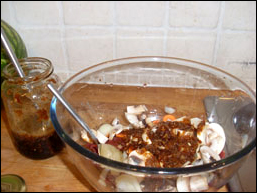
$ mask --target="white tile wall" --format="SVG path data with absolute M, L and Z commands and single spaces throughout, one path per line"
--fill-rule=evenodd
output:
M 112 31 L 108 29 L 81 29 L 77 30 L 75 28 L 67 29 L 66 30 L 65 42 L 67 51 L 68 61 L 69 70 L 73 73 L 90 66 L 104 61 L 113 59 L 113 41 L 114 37 Z
M 167 54 L 168 56 L 184 58 L 190 59 L 209 64 L 211 64 L 214 50 L 216 37 L 216 33 L 212 32 L 183 32 L 183 30 L 173 31 L 175 30 L 171 30 L 168 32 L 167 43 Z
M 163 50 L 164 40 L 163 36 L 164 32 L 160 30 L 154 30 L 156 29 L 149 30 L 145 29 L 141 30 L 135 30 L 131 29 L 127 28 L 129 29 L 118 29 L 117 32 L 117 47 L 116 45 L 117 51 L 117 58 L 127 57 L 140 56 L 148 56 L 163 55 Z
M 108 1 L 66 1 L 62 3 L 63 7 L 64 19 L 64 23 L 68 25 L 112 25 L 113 23 L 113 3 Z
M 29 56 L 38 56 L 48 58 L 52 63 L 56 72 L 61 72 L 63 73 L 68 71 L 68 67 L 65 61 L 64 49 L 61 43 L 61 30 L 58 28 L 34 28 L 28 27 L 30 28 L 23 28 L 20 30 L 20 34 L 22 34 L 28 53 Z
M 213 28 L 217 26 L 219 17 L 220 7 L 220 2 L 218 1 L 214 1 L 210 2 L 210 1 L 205 2 L 197 1 L 175 1 L 171 2 L 169 7 L 170 11 L 170 26 L 181 27 L 200 27 Z
M 14 12 L 13 12 L 16 17 L 17 21 L 19 24 L 30 25 L 54 25 L 59 24 L 61 18 L 60 18 L 59 14 L 58 3 L 55 1 L 16 1 L 12 3 L 14 10 Z
M 224 67 L 227 66 L 223 64 L 228 64 L 232 62 L 251 62 L 256 61 L 256 33 L 254 32 L 224 32 L 223 34 L 222 32 L 220 39 L 218 52 L 217 57 L 217 61 L 216 65 L 219 67 Z
M 225 7 L 226 7 L 226 11 L 224 15 L 224 19 L 223 26 L 225 29 L 244 30 L 256 30 L 256 1 L 227 1 Z
M 199 61 L 225 70 L 242 79 L 255 90 L 256 84 L 256 1 L 209 1 L 205 2 L 191 1 L 158 1 L 140 2 L 102 1 L 40 1 L 36 2 L 20 1 L 1 1 L 1 18 L 8 22 L 20 33 L 26 44 L 30 56 L 39 56 L 48 58 L 52 61 L 56 72 L 64 80 L 84 68 L 100 62 L 117 58 L 142 55 L 154 55 L 180 57 Z
M 118 25 L 139 26 L 156 26 L 158 27 L 163 25 L 163 23 L 165 12 L 165 2 L 161 1 L 126 1 L 116 2 L 116 21 Z

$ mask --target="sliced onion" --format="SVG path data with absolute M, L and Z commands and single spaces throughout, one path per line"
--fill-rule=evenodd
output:
M 178 192 L 190 192 L 190 177 L 185 177 L 182 176 L 178 177 L 178 178 L 176 182 L 176 184 Z
M 98 138 L 99 143 L 104 144 L 108 141 L 108 138 L 99 131 L 97 131 L 96 134 L 97 140 Z
M 116 183 L 117 191 L 124 192 L 142 192 L 140 185 L 137 179 L 133 176 L 125 174 L 121 174 L 123 175 L 118 176 L 115 181 Z
M 201 175 L 196 175 L 198 176 L 192 176 L 190 179 L 190 188 L 192 192 L 198 192 L 206 190 L 209 188 L 208 183 L 208 181 L 206 177 Z
M 111 145 L 107 144 L 100 144 L 99 147 L 99 153 L 100 155 L 109 159 L 110 159 L 121 162 L 123 161 L 123 156 L 122 152 L 115 147 Z
M 98 130 L 100 132 L 105 136 L 108 137 L 111 132 L 114 128 L 112 125 L 108 124 L 104 124 L 100 126 Z

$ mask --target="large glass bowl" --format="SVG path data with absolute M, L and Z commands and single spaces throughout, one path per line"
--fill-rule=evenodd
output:
M 127 105 L 133 105 L 146 104 L 148 110 L 163 113 L 164 106 L 168 105 L 176 109 L 176 116 L 198 117 L 213 122 L 218 122 L 224 129 L 226 137 L 225 158 L 211 163 L 192 167 L 174 168 L 154 168 L 131 165 L 111 160 L 93 153 L 82 146 L 84 142 L 80 137 L 82 128 L 78 125 L 58 100 L 54 97 L 51 104 L 51 119 L 59 136 L 65 142 L 70 158 L 87 181 L 98 191 L 178 191 L 176 184 L 180 179 L 190 191 L 215 191 L 225 185 L 228 181 L 242 165 L 256 145 L 256 132 L 255 117 L 256 95 L 247 85 L 235 77 L 219 69 L 194 61 L 176 58 L 160 57 L 134 57 L 114 60 L 102 63 L 85 69 L 73 76 L 62 85 L 59 90 L 92 130 L 97 128 L 104 123 L 111 123 L 113 118 L 118 117 L 124 125 L 128 124 L 124 118 L 124 114 Z M 201 187 L 201 181 L 197 180 L 204 176 L 208 183 L 208 188 Z M 195 182 L 196 189 L 192 189 L 190 185 Z M 196 188 L 199 181 L 200 186 Z

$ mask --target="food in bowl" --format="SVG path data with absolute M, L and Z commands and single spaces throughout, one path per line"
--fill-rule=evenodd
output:
M 196 117 L 207 124 L 218 123 L 223 129 L 225 133 L 225 146 L 220 156 L 220 160 L 208 163 L 197 165 L 181 167 L 152 167 L 135 165 L 124 163 L 114 159 L 123 159 L 120 155 L 112 160 L 98 154 L 98 147 L 92 148 L 90 152 L 84 145 L 88 143 L 81 138 L 81 128 L 55 97 L 51 105 L 51 118 L 57 132 L 65 143 L 71 160 L 81 173 L 84 178 L 98 191 L 104 192 L 127 191 L 145 191 L 149 192 L 158 191 L 216 191 L 226 184 L 229 180 L 242 165 L 256 145 L 256 131 L 253 117 L 246 123 L 249 127 L 242 128 L 234 127 L 232 120 L 234 114 L 243 107 L 251 102 L 256 103 L 256 96 L 246 85 L 236 78 L 222 71 L 209 66 L 192 61 L 174 58 L 158 57 L 136 57 L 109 61 L 83 70 L 65 82 L 59 91 L 88 125 L 92 129 L 97 131 L 99 127 L 105 124 L 111 125 L 116 116 L 122 126 L 130 125 L 124 114 L 128 106 L 139 106 L 144 104 L 147 108 L 147 114 L 156 113 L 156 118 L 162 120 L 165 116 L 164 110 L 165 106 L 174 108 L 165 108 L 176 119 L 186 116 L 189 120 Z M 208 104 L 208 111 L 205 107 L 205 98 L 215 96 Z M 221 112 L 219 107 L 227 106 Z M 226 155 L 223 159 L 224 151 Z
M 86 141 L 85 147 L 92 151 L 97 153 L 102 156 L 118 161 L 134 165 L 153 167 L 163 167 L 167 168 L 182 167 L 204 163 L 210 163 L 211 159 L 220 160 L 221 155 L 224 159 L 225 134 L 223 128 L 217 123 L 209 123 L 198 118 L 192 118 L 190 119 L 185 116 L 175 119 L 175 117 L 170 114 L 165 115 L 162 119 L 156 118 L 156 114 L 150 113 L 147 114 L 147 108 L 144 104 L 137 106 L 128 106 L 124 116 L 130 124 L 126 126 L 120 124 L 118 118 L 114 118 L 111 124 L 107 123 L 101 125 L 97 131 L 93 130 L 100 144 L 98 148 L 93 146 L 93 142 L 84 130 L 80 133 L 82 133 L 81 137 Z
M 104 123 L 96 130 L 92 130 L 100 143 L 99 145 L 94 143 L 85 130 L 81 131 L 81 137 L 85 142 L 84 147 L 91 151 L 109 159 L 133 165 L 151 167 L 173 168 L 180 167 L 187 167 L 209 163 L 213 161 L 217 161 L 226 156 L 224 150 L 226 138 L 223 128 L 217 123 L 210 123 L 199 118 L 188 118 L 184 116 L 176 119 L 174 115 L 175 109 L 171 107 L 165 106 L 164 110 L 166 113 L 163 117 L 157 116 L 159 112 L 149 112 L 145 104 L 136 106 L 128 106 L 124 116 L 129 124 L 127 125 L 122 125 L 116 116 L 111 123 Z M 196 191 L 208 189 L 208 176 L 197 176 L 197 178 L 191 180 L 191 190 Z M 177 191 L 189 191 L 185 185 L 187 178 L 180 177 L 177 181 Z M 121 190 L 120 184 L 130 181 L 135 184 L 130 176 L 128 180 L 123 174 L 115 182 L 117 187 Z M 132 187 L 138 187 L 135 189 L 141 189 L 141 184 Z M 200 183 L 195 187 L 196 181 Z M 104 179 L 100 180 L 108 180 L 108 178 Z

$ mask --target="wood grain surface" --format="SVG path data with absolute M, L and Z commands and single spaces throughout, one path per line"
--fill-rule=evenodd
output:
M 72 191 L 87 192 L 94 192 L 95 190 L 83 177 L 74 165 L 69 161 L 67 153 L 65 149 L 57 155 L 47 159 L 41 160 L 35 160 L 29 159 L 19 154 L 13 145 L 10 137 L 8 131 L 8 124 L 6 114 L 1 106 L 1 175 L 8 174 L 16 174 L 20 176 L 26 181 L 27 191 L 32 192 L 54 192 L 63 191 L 68 192 Z

